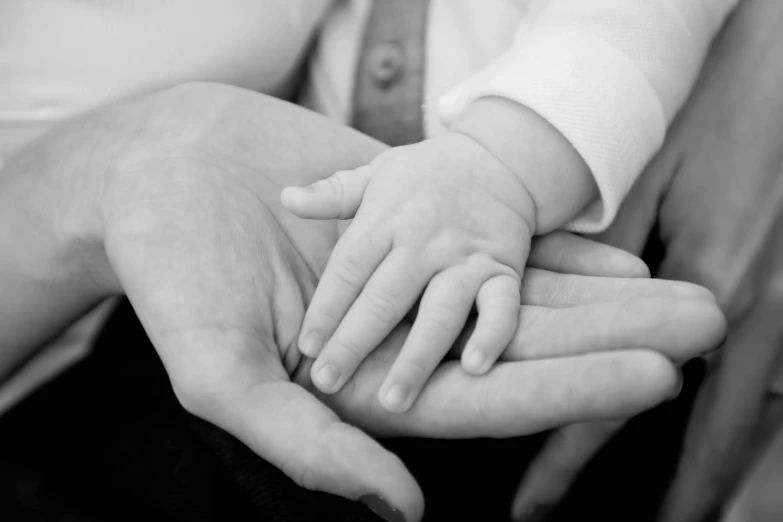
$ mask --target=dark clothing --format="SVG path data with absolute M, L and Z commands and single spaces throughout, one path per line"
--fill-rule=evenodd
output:
M 363 506 L 334 496 L 303 490 L 227 433 L 186 413 L 178 404 L 162 365 L 126 301 L 107 324 L 92 354 L 0 418 L 0 521 L 121 521 L 125 520 L 206 521 L 346 521 L 379 520 Z M 387 446 L 401 456 L 422 486 L 427 503 L 426 520 L 506 520 L 518 478 L 543 440 L 544 435 L 506 440 L 481 439 L 462 441 L 403 439 L 385 441 Z M 554 520 L 582 520 L 589 514 L 601 520 L 649 520 L 675 463 L 687 409 L 694 395 L 693 378 L 688 378 L 681 398 L 633 422 L 584 474 Z

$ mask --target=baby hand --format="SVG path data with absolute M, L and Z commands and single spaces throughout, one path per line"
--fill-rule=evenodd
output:
M 464 368 L 475 375 L 488 371 L 515 334 L 519 311 L 521 278 L 535 227 L 535 205 L 526 188 L 510 170 L 474 139 L 462 134 L 450 133 L 420 143 L 388 150 L 368 165 L 352 171 L 343 171 L 307 187 L 285 189 L 281 196 L 284 206 L 299 217 L 319 219 L 355 219 L 337 243 L 304 318 L 299 343 L 301 353 L 317 358 L 312 367 L 312 382 L 325 394 L 338 391 L 375 347 L 379 345 L 422 296 L 417 317 L 401 352 L 378 391 L 381 405 L 396 413 L 410 408 L 426 382 L 459 335 L 475 302 L 479 314 L 477 324 L 461 357 Z

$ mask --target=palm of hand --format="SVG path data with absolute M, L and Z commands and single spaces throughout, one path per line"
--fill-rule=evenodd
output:
M 135 121 L 134 139 L 124 144 L 95 191 L 101 202 L 89 234 L 98 238 L 112 264 L 91 274 L 117 291 L 126 290 L 163 361 L 185 406 L 231 433 L 303 485 L 355 499 L 369 492 L 379 493 L 414 520 L 422 515 L 421 491 L 402 464 L 362 432 L 345 424 L 307 391 L 305 364 L 294 375 L 300 387 L 288 379 L 297 362 L 292 345 L 305 304 L 338 231 L 334 222 L 304 223 L 281 211 L 276 201 L 281 181 L 310 181 L 341 167 L 364 164 L 381 149 L 376 142 L 335 125 L 295 107 L 244 91 L 218 86 L 188 86 L 128 105 L 145 117 Z M 362 369 L 356 387 L 328 399 L 344 418 L 382 433 L 415 433 L 432 436 L 516 435 L 579 419 L 614 417 L 643 409 L 667 397 L 674 383 L 672 367 L 663 356 L 639 350 L 536 362 L 507 363 L 482 379 L 471 379 L 452 364 L 443 366 L 414 410 L 400 417 L 379 412 L 367 390 L 374 390 L 407 331 L 400 327 Z M 564 307 L 599 302 L 576 315 L 602 320 L 615 315 L 617 289 L 605 280 L 562 276 L 569 281 L 554 287 L 578 285 L 583 289 L 557 300 L 543 285 L 530 285 L 528 303 L 552 308 L 549 321 L 576 327 L 564 335 L 547 338 L 561 356 L 639 344 L 666 352 L 668 340 L 630 323 L 587 340 Z M 587 257 L 566 255 L 557 240 L 542 259 L 559 259 L 562 271 L 595 273 L 598 259 L 615 274 L 638 275 L 638 263 L 611 251 Z M 705 339 L 700 332 L 721 330 L 718 322 L 688 319 L 703 317 L 704 307 L 698 299 L 683 303 L 692 313 L 667 314 L 671 306 L 655 304 L 656 316 L 665 322 L 700 333 L 675 350 L 700 350 Z M 636 297 L 677 297 L 676 286 L 618 281 Z M 301 142 L 323 145 L 302 155 L 297 149 Z M 123 118 L 108 111 L 101 116 L 109 121 Z M 293 137 L 275 132 L 281 128 L 292 129 Z M 593 258 L 592 269 L 578 263 Z M 525 358 L 524 348 L 510 358 Z M 558 275 L 541 275 L 542 283 Z M 592 297 L 574 301 L 574 294 Z M 259 118 L 243 118 L 249 111 Z
M 110 266 L 93 275 L 127 294 L 167 370 L 174 389 L 185 408 L 228 431 L 306 488 L 327 490 L 355 499 L 369 492 L 382 495 L 414 517 L 420 516 L 423 504 L 418 486 L 399 459 L 359 430 L 345 424 L 306 389 L 288 378 L 302 360 L 295 345 L 307 301 L 338 233 L 336 222 L 304 223 L 281 211 L 278 201 L 280 181 L 318 175 L 317 166 L 348 165 L 353 155 L 358 165 L 379 149 L 379 145 L 346 129 L 355 139 L 346 146 L 342 135 L 309 156 L 291 156 L 293 139 L 281 137 L 285 147 L 273 139 L 279 134 L 262 132 L 257 144 L 246 140 L 259 133 L 254 122 L 241 117 L 248 109 L 263 114 L 271 128 L 283 127 L 298 115 L 310 124 L 301 128 L 301 138 L 321 144 L 323 127 L 333 125 L 303 110 L 255 94 L 217 86 L 187 86 L 143 101 L 158 110 L 146 118 L 112 163 L 110 173 L 102 179 L 101 229 L 94 233 L 102 238 Z M 197 107 L 203 111 L 205 99 L 215 112 L 194 120 Z M 189 129 L 180 143 L 172 143 L 171 135 L 183 136 L 182 129 Z

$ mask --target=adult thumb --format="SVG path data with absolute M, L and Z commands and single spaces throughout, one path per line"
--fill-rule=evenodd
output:
M 303 387 L 290 381 L 273 338 L 264 340 L 262 335 L 242 333 L 243 329 L 227 327 L 225 322 L 216 324 L 200 318 L 197 307 L 163 306 L 153 298 L 142 299 L 132 291 L 129 296 L 166 369 L 177 397 L 186 410 L 226 431 L 303 487 L 333 494 L 355 501 L 362 501 L 383 518 L 393 522 L 417 522 L 422 518 L 424 509 L 423 493 L 401 460 L 360 429 L 342 422 L 338 415 Z M 185 313 L 185 318 L 164 313 L 172 309 Z M 181 327 L 183 323 L 200 325 L 196 327 Z
M 223 401 L 213 416 L 207 411 L 196 414 L 216 424 L 236 437 L 256 453 L 277 467 L 298 484 L 308 489 L 322 491 L 364 503 L 381 517 L 392 522 L 402 521 L 415 522 L 422 518 L 424 506 L 423 495 L 416 482 L 401 460 L 361 430 L 341 421 L 336 414 L 305 389 L 289 381 L 279 380 L 259 383 L 241 394 L 232 394 L 227 403 Z

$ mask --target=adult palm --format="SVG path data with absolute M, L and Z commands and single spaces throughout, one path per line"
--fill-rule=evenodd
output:
M 205 84 L 180 87 L 101 111 L 66 126 L 36 145 L 44 154 L 27 151 L 28 166 L 38 163 L 45 180 L 61 169 L 57 150 L 69 151 L 74 138 L 111 146 L 80 156 L 75 177 L 56 178 L 31 197 L 46 214 L 46 194 L 55 194 L 61 221 L 56 238 L 77 237 L 91 297 L 125 291 L 162 360 L 180 400 L 187 409 L 225 429 L 304 486 L 356 499 L 368 494 L 380 496 L 412 520 L 420 519 L 424 504 L 418 486 L 401 461 L 366 434 L 447 437 L 516 436 L 572 422 L 624 417 L 657 404 L 677 392 L 678 374 L 668 358 L 688 358 L 712 347 L 723 336 L 723 320 L 708 292 L 693 285 L 642 279 L 645 271 L 635 257 L 570 236 L 555 236 L 542 240 L 531 255 L 531 263 L 554 271 L 530 269 L 523 292 L 522 327 L 500 365 L 483 378 L 468 377 L 454 363 L 442 365 L 415 408 L 397 416 L 381 410 L 374 400 L 377 387 L 406 336 L 406 325 L 399 327 L 371 357 L 341 394 L 325 399 L 313 393 L 304 361 L 295 344 L 304 311 L 339 232 L 337 222 L 303 222 L 281 210 L 278 201 L 281 187 L 292 183 L 306 184 L 340 170 L 364 164 L 382 148 L 377 142 L 290 104 L 231 87 Z M 13 159 L 9 172 L 26 163 Z

